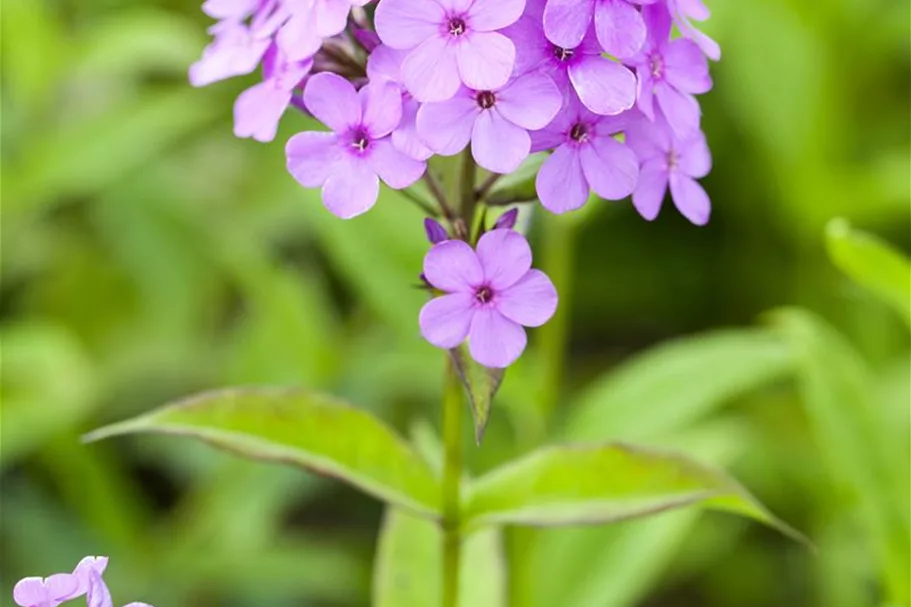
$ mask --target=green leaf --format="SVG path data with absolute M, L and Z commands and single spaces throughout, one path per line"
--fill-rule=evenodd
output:
M 906 455 L 889 449 L 893 442 L 881 438 L 889 435 L 881 407 L 874 406 L 872 382 L 863 359 L 841 335 L 818 317 L 808 312 L 796 309 L 779 311 L 771 317 L 794 349 L 798 365 L 799 387 L 816 442 L 829 468 L 831 482 L 842 496 L 858 503 L 860 514 L 873 550 L 879 557 L 891 598 L 903 603 L 911 600 L 911 588 L 907 575 L 911 550 L 907 525 L 908 515 L 899 504 L 907 503 L 908 462 Z M 903 469 L 903 473 L 895 474 L 896 468 Z
M 679 454 L 617 443 L 601 446 L 568 446 L 546 447 L 494 470 L 478 479 L 471 487 L 464 506 L 464 519 L 469 528 L 487 524 L 518 524 L 547 526 L 609 523 L 697 504 L 710 508 L 729 511 L 755 519 L 796 538 L 800 536 L 775 518 L 742 487 L 724 473 L 698 463 Z
M 488 422 L 493 399 L 502 382 L 506 369 L 498 369 L 488 368 L 474 361 L 467 351 L 466 346 L 462 345 L 449 351 L 451 358 L 459 376 L 468 394 L 475 427 L 475 437 L 477 444 L 480 444 Z
M 382 525 L 374 570 L 373 607 L 427 607 L 441 604 L 442 532 L 436 524 L 389 507 Z M 506 607 L 506 566 L 503 554 L 500 529 L 489 528 L 470 535 L 463 540 L 459 586 L 459 606 L 464 607 Z
M 574 406 L 563 435 L 569 441 L 602 441 L 621 437 L 625 440 L 640 440 L 654 437 L 689 424 L 739 395 L 783 377 L 792 367 L 791 352 L 779 339 L 765 330 L 725 330 L 702 336 L 679 339 L 649 350 L 607 374 L 581 395 Z
M 910 326 L 911 324 L 911 264 L 906 256 L 887 243 L 870 234 L 856 230 L 844 219 L 834 219 L 827 225 L 826 240 L 829 255 L 832 261 L 839 269 L 853 280 L 871 291 L 895 309 Z
M 125 434 L 147 432 L 192 437 L 249 458 L 289 464 L 343 480 L 377 498 L 424 515 L 438 515 L 441 489 L 431 470 L 406 442 L 385 425 L 367 413 L 332 398 L 299 390 L 267 389 L 233 389 L 207 393 L 164 407 L 145 415 L 96 430 L 85 438 L 89 441 Z
M 513 203 L 537 200 L 537 195 L 535 183 L 537 173 L 547 156 L 545 153 L 537 153 L 528 157 L 516 171 L 499 179 L 487 198 L 486 203 L 492 205 L 508 205 Z

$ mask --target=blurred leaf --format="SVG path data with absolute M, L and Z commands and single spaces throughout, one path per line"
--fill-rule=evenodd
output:
M 874 552 L 878 555 L 891 598 L 903 603 L 911 600 L 908 573 L 911 568 L 911 548 L 907 525 L 909 513 L 899 511 L 898 504 L 906 503 L 906 499 L 890 496 L 891 489 L 907 495 L 907 486 L 892 487 L 889 481 L 890 473 L 896 466 L 904 469 L 898 476 L 903 486 L 909 477 L 908 461 L 900 462 L 886 450 L 880 437 L 884 434 L 882 413 L 871 401 L 872 388 L 868 372 L 861 358 L 839 333 L 810 312 L 794 309 L 776 312 L 771 318 L 792 347 L 797 358 L 800 388 L 817 444 L 828 464 L 831 480 L 837 488 L 857 502 Z
M 442 533 L 437 524 L 409 515 L 394 508 L 388 508 L 381 529 L 374 570 L 373 593 L 373 607 L 428 607 L 442 604 Z M 459 586 L 459 606 L 464 607 L 505 607 L 507 569 L 502 550 L 500 529 L 490 528 L 472 534 L 463 540 Z
M 601 446 L 579 446 L 545 447 L 482 476 L 471 487 L 464 506 L 464 523 L 470 527 L 487 524 L 565 525 L 609 523 L 696 504 L 711 508 L 733 512 L 762 522 L 796 539 L 801 537 L 773 516 L 735 481 L 723 473 L 689 459 L 683 455 L 620 444 Z
M 49 3 L 43 0 L 3 0 L 2 39 L 4 96 L 9 94 L 15 102 L 29 111 L 54 101 L 48 93 L 58 83 L 60 75 L 65 67 L 70 49 L 63 25 L 58 12 L 49 8 Z
M 548 156 L 546 153 L 537 153 L 529 156 L 516 171 L 500 178 L 493 187 L 487 199 L 489 205 L 507 205 L 518 202 L 536 201 L 537 195 L 535 183 L 537 174 L 541 166 Z
M 505 369 L 496 369 L 488 368 L 476 362 L 468 353 L 465 345 L 461 345 L 448 351 L 462 383 L 467 391 L 474 424 L 476 443 L 480 445 L 488 422 L 493 399 L 497 392 L 505 374 Z
M 856 230 L 844 219 L 834 219 L 827 225 L 826 238 L 829 255 L 835 265 L 854 281 L 870 290 L 893 307 L 910 326 L 911 324 L 911 264 L 907 258 L 887 243 L 869 234 Z
M 332 398 L 299 390 L 259 389 L 250 388 L 211 392 L 167 406 L 136 418 L 104 427 L 87 435 L 86 440 L 91 441 L 124 434 L 146 432 L 193 437 L 248 458 L 294 465 L 343 480 L 377 498 L 425 515 L 436 515 L 439 511 L 439 484 L 429 467 L 400 437 L 378 420 L 366 413 Z
M 754 330 L 727 330 L 704 335 L 679 339 L 655 347 L 606 374 L 580 396 L 572 408 L 563 436 L 572 441 L 603 440 L 618 438 L 637 440 L 657 435 L 689 424 L 739 395 L 781 378 L 790 370 L 792 363 L 790 352 L 780 341 L 766 331 Z
M 19 457 L 45 444 L 55 436 L 76 426 L 94 408 L 97 385 L 96 370 L 83 348 L 69 331 L 63 327 L 47 324 L 22 324 L 2 329 L 2 371 L 2 415 L 4 427 L 16 431 L 4 432 L 0 447 L 0 459 L 5 467 Z

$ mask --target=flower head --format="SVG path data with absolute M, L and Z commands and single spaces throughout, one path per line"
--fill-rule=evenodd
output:
M 522 13 L 525 0 L 381 0 L 376 11 L 376 30 L 383 43 L 391 48 L 409 51 L 402 65 L 402 76 L 405 87 L 420 102 L 444 101 L 455 95 L 461 84 L 477 90 L 487 90 L 503 86 L 509 78 L 514 66 L 516 50 L 511 40 L 496 31 L 514 23 Z
M 525 327 L 535 327 L 546 323 L 557 309 L 557 292 L 545 273 L 531 269 L 532 256 L 528 242 L 519 233 L 506 229 L 494 229 L 481 237 L 475 250 L 461 240 L 449 240 L 435 245 L 426 256 L 424 263 L 424 277 L 430 284 L 445 294 L 428 302 L 421 310 L 419 321 L 423 336 L 434 346 L 450 349 L 457 346 L 468 337 L 471 356 L 482 365 L 494 368 L 506 368 L 519 357 L 526 345 Z
M 629 121 L 629 114 L 613 117 L 597 116 L 573 99 L 547 128 L 535 134 L 535 150 L 555 148 L 553 153 L 540 168 L 536 181 L 536 190 L 543 205 L 552 212 L 561 213 L 580 208 L 585 204 L 591 191 L 606 199 L 619 200 L 631 194 L 635 188 L 638 176 L 638 161 L 633 151 L 612 136 L 624 130 Z
M 380 178 L 392 188 L 403 188 L 413 183 L 425 172 L 425 163 L 412 159 L 395 148 L 389 138 L 391 131 L 398 125 L 401 115 L 401 94 L 396 87 L 382 82 L 369 84 L 357 92 L 348 81 L 335 74 L 321 73 L 310 78 L 304 92 L 304 102 L 309 112 L 331 128 L 334 132 L 302 132 L 291 138 L 286 147 L 288 170 L 305 187 L 322 187 L 323 202 L 330 211 L 342 218 L 350 218 L 363 213 L 372 207 L 378 196 Z
M 579 45 L 592 23 L 599 43 L 604 51 L 613 56 L 623 58 L 632 56 L 640 50 L 646 38 L 646 27 L 638 9 L 634 4 L 647 4 L 656 0 L 548 0 L 543 17 L 544 30 L 549 40 L 560 47 L 571 48 Z
M 707 60 L 696 43 L 687 39 L 670 40 L 671 16 L 663 2 L 642 8 L 649 35 L 643 50 L 630 62 L 636 67 L 639 91 L 637 107 L 651 120 L 655 120 L 655 104 L 664 114 L 668 123 L 678 136 L 685 136 L 699 129 L 701 111 L 698 103 L 693 95 L 708 92 L 712 86 Z
M 452 99 L 443 102 L 422 104 L 417 116 L 417 130 L 422 139 L 436 152 L 442 155 L 453 155 L 464 149 L 470 140 L 473 157 L 479 166 L 496 173 L 512 173 L 528 155 L 531 147 L 531 138 L 528 131 L 544 128 L 556 115 L 562 104 L 562 94 L 549 76 L 539 73 L 528 73 L 512 80 L 501 88 L 479 91 L 463 87 Z
M 702 131 L 696 131 L 680 140 L 660 114 L 654 123 L 644 118 L 633 121 L 627 130 L 627 143 L 635 152 L 641 165 L 639 180 L 633 195 L 633 204 L 642 217 L 651 220 L 657 217 L 666 193 L 669 188 L 675 206 L 688 220 L 697 225 L 707 224 L 711 208 L 709 197 L 697 180 L 707 175 L 711 168 L 711 156 Z

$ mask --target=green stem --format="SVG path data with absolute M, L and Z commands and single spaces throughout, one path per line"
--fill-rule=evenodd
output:
M 458 603 L 458 594 L 461 540 L 460 533 L 460 490 L 462 471 L 462 434 L 461 429 L 462 407 L 462 387 L 452 359 L 447 359 L 443 403 L 443 433 L 444 445 L 443 496 L 443 607 L 456 607 Z

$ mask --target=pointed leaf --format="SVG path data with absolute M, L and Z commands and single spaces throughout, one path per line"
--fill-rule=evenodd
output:
M 729 511 L 755 519 L 794 537 L 801 537 L 775 518 L 740 485 L 722 472 L 696 462 L 679 454 L 616 443 L 600 446 L 569 446 L 545 447 L 492 471 L 478 479 L 469 491 L 464 508 L 464 519 L 469 527 L 487 524 L 563 525 L 609 523 L 696 504 L 710 508 Z
M 209 392 L 159 409 L 145 415 L 99 429 L 85 437 L 89 441 L 125 434 L 145 432 L 186 436 L 198 439 L 249 458 L 288 464 L 338 478 L 377 498 L 424 515 L 438 515 L 441 489 L 430 468 L 403 439 L 384 424 L 367 413 L 330 397 L 299 390 L 249 388 Z
M 424 607 L 440 605 L 442 601 L 442 533 L 438 525 L 389 507 L 381 529 L 374 572 L 373 607 Z M 506 603 L 506 567 L 503 554 L 501 532 L 495 528 L 488 528 L 470 535 L 463 540 L 459 589 L 459 607 L 504 607 Z
M 871 291 L 894 308 L 907 323 L 911 324 L 911 262 L 900 252 L 887 243 L 872 235 L 853 229 L 845 219 L 835 219 L 828 224 L 826 234 L 829 255 L 835 265 L 853 280 Z
M 488 368 L 474 361 L 463 344 L 458 347 L 450 350 L 450 355 L 460 378 L 466 388 L 474 421 L 476 442 L 480 444 L 488 422 L 493 399 L 502 382 L 506 369 L 498 369 Z

